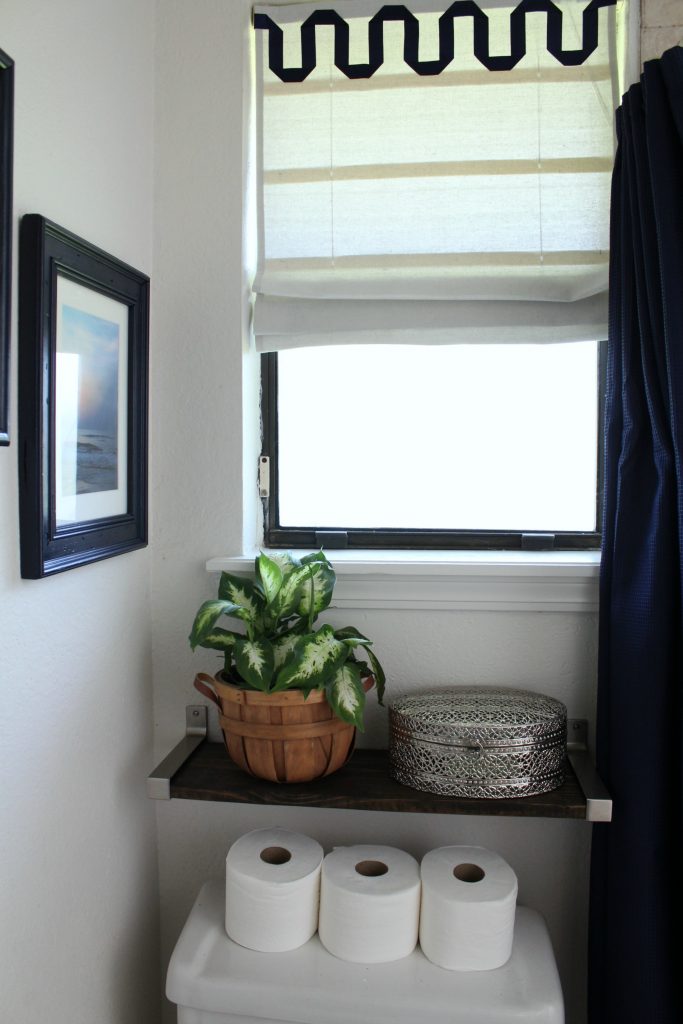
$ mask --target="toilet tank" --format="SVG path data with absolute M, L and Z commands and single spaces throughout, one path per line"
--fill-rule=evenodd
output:
M 175 947 L 167 973 L 166 995 L 178 1008 L 178 1024 L 417 1024 L 564 1024 L 564 1013 L 561 986 L 547 929 L 541 915 L 527 907 L 517 907 L 512 957 L 504 966 L 491 971 L 463 972 L 445 970 L 429 962 L 418 947 L 409 957 L 391 963 L 367 965 L 341 961 L 325 951 L 316 935 L 301 948 L 283 953 L 260 953 L 241 947 L 228 938 L 224 928 L 225 884 L 215 881 L 204 884 Z

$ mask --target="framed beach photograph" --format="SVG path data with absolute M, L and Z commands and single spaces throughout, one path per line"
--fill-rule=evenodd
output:
M 19 395 L 21 572 L 24 578 L 38 578 L 144 546 L 147 540 L 147 422 L 149 278 L 37 214 L 22 217 L 20 234 L 19 329 Z
M 9 362 L 11 315 L 12 237 L 12 195 L 13 149 L 14 69 L 13 60 L 0 49 L 0 445 L 9 445 Z

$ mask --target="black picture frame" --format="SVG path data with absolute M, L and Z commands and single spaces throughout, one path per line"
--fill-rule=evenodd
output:
M 21 219 L 19 246 L 19 477 L 21 572 L 23 578 L 37 579 L 146 546 L 147 538 L 149 277 L 37 214 L 28 214 Z
M 8 445 L 10 441 L 9 430 L 9 392 L 12 258 L 12 209 L 14 86 L 14 62 L 4 51 L 0 50 L 0 445 Z

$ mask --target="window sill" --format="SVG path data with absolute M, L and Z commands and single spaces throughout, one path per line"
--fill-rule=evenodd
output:
M 335 551 L 328 553 L 338 576 L 332 608 L 416 610 L 447 610 L 593 612 L 597 611 L 600 556 L 598 551 L 568 552 L 435 551 Z M 254 554 L 211 558 L 206 564 L 208 572 L 252 573 Z

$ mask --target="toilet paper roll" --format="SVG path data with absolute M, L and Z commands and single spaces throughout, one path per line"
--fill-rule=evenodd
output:
M 518 884 L 514 871 L 498 854 L 480 847 L 452 846 L 432 850 L 421 862 L 422 896 L 420 926 L 420 946 L 429 960 L 444 968 L 463 971 L 489 970 L 503 965 L 509 959 L 512 949 L 515 913 Z
M 273 828 L 253 831 L 241 837 L 231 846 L 226 859 L 226 905 L 225 924 L 227 935 L 240 945 L 263 952 L 281 952 L 297 948 L 309 940 L 317 929 L 321 870 L 324 849 L 314 839 L 285 829 Z
M 406 852 L 388 846 L 360 845 L 337 848 L 325 857 L 322 868 L 319 931 L 320 940 L 328 951 L 342 960 L 360 963 L 379 963 L 397 960 L 410 954 L 417 943 L 421 886 L 418 862 Z

